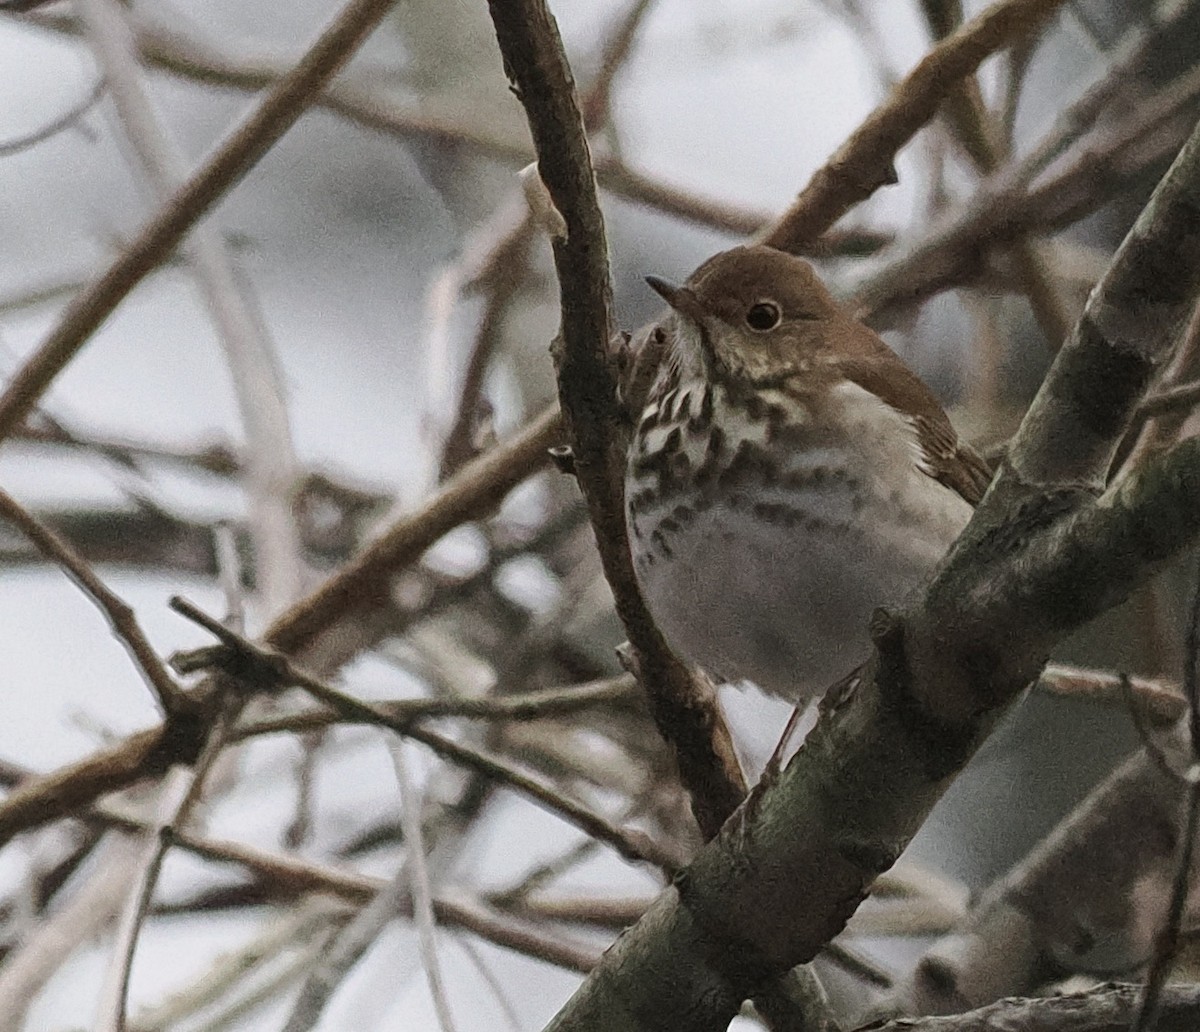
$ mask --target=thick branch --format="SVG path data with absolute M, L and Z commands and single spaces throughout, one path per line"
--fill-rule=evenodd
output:
M 877 876 L 895 860 L 955 776 L 1035 672 L 1053 642 L 1113 604 L 1200 532 L 1200 442 L 1187 442 L 1097 500 L 1077 482 L 1095 483 L 1148 383 L 1159 353 L 1170 347 L 1135 331 L 1139 317 L 1168 332 L 1200 282 L 1200 244 L 1187 199 L 1200 185 L 1200 130 L 1158 189 L 1055 365 L 1019 434 L 1012 468 L 1037 470 L 1038 490 L 1012 494 L 992 488 L 921 605 L 905 618 L 878 620 L 875 652 L 860 682 L 824 698 L 822 719 L 777 781 L 756 792 L 632 930 L 622 937 L 551 1026 L 556 1029 L 688 1027 L 697 1030 L 725 1028 L 744 998 L 778 973 L 808 960 L 842 928 Z M 1052 462 L 1058 446 L 1066 451 L 1062 468 Z M 1150 262 L 1151 283 L 1135 254 Z M 1076 447 L 1071 430 L 1087 435 Z
M 1144 910 L 1147 884 L 1159 885 L 1171 863 L 1184 787 L 1180 781 L 1166 776 L 1142 749 L 1111 774 L 1025 858 L 982 894 L 960 925 L 929 948 L 906 981 L 897 986 L 887 1009 L 906 1014 L 950 1013 L 985 1004 L 1002 996 L 1034 992 L 1049 963 L 1078 956 L 1081 943 L 1096 938 L 1127 954 L 1135 929 L 1150 922 Z M 1185 761 L 1182 735 L 1163 742 L 1181 762 Z
M 1032 491 L 1047 483 L 1075 482 L 1095 488 L 1104 483 L 1115 451 L 1150 381 L 1172 351 L 1177 334 L 1194 308 L 1200 275 L 1200 135 L 1193 133 L 1123 242 L 1104 277 L 1092 292 L 1087 308 L 1026 415 L 1000 479 L 1003 484 L 1016 477 Z
M 1139 987 L 1132 985 L 1106 985 L 1089 992 L 1044 998 L 1004 999 L 972 1012 L 952 1016 L 903 1019 L 870 1026 L 861 1032 L 1006 1032 L 1017 1029 L 1027 1032 L 1127 1032 L 1137 1007 Z M 1200 1022 L 1200 984 L 1174 985 L 1164 991 L 1163 1008 L 1156 1026 L 1157 1032 L 1192 1032 Z

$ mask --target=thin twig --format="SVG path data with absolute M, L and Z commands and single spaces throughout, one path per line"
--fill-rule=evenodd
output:
M 269 627 L 265 638 L 270 646 L 286 650 L 308 646 L 344 618 L 380 601 L 391 578 L 400 568 L 413 562 L 450 529 L 487 514 L 514 486 L 542 468 L 547 459 L 546 450 L 560 438 L 561 426 L 557 406 L 551 406 L 520 432 L 472 462 L 413 513 L 396 521 L 357 559 L 347 564 Z M 136 733 L 81 760 L 23 783 L 0 801 L 0 845 L 22 830 L 59 819 L 107 792 L 124 788 L 143 778 L 162 773 L 172 763 L 194 760 L 202 744 L 201 729 L 190 724 L 178 728 L 161 725 Z
M 1160 726 L 1174 725 L 1187 709 L 1187 701 L 1175 685 L 1159 680 L 1100 670 L 1076 667 L 1063 664 L 1051 663 L 1044 668 L 1038 682 L 1038 689 L 1069 698 L 1110 702 L 1130 707 L 1136 718 Z
M 1140 408 L 1139 415 L 1144 418 L 1155 417 L 1171 412 L 1192 409 L 1200 400 L 1200 380 L 1164 388 L 1149 396 Z
M 1015 275 L 1023 290 L 1048 346 L 1056 352 L 1071 330 L 1072 320 L 1064 305 L 1050 267 L 1037 242 L 1027 237 L 1016 237 L 1008 248 Z M 952 90 L 947 100 L 947 113 L 961 143 L 980 174 L 991 175 L 1001 168 L 1007 158 L 994 121 L 986 108 L 976 78 L 967 75 Z M 931 29 L 936 37 L 945 39 L 961 20 L 962 13 L 959 5 L 926 0 L 922 5 Z
M 406 864 L 412 900 L 413 919 L 417 930 L 420 953 L 435 1011 L 442 1032 L 454 1032 L 455 1026 L 437 955 L 436 928 L 433 888 L 426 856 L 425 836 L 422 827 L 422 810 L 421 799 L 408 769 L 403 741 L 394 741 L 390 748 L 401 798 L 401 825 L 406 845 Z
M 173 835 L 173 843 L 192 854 L 212 861 L 237 865 L 255 874 L 286 900 L 307 892 L 329 894 L 357 905 L 368 904 L 388 883 L 383 880 L 290 856 L 270 853 L 241 843 L 224 842 L 183 832 Z M 524 951 L 570 970 L 589 971 L 599 954 L 598 950 L 546 934 L 531 925 L 520 922 L 481 901 L 456 894 L 445 894 L 434 901 L 438 920 L 465 928 L 488 940 L 515 950 Z M 136 822 L 128 822 L 133 827 L 143 827 Z
M 1140 741 L 1147 755 L 1157 768 L 1168 777 L 1174 780 L 1181 780 L 1186 776 L 1173 764 L 1167 751 L 1156 738 L 1134 693 L 1130 676 L 1122 673 L 1118 678 L 1126 703 L 1126 707 Z
M 268 614 L 280 611 L 298 596 L 303 564 L 301 547 L 291 504 L 298 468 L 292 441 L 284 387 L 269 332 L 219 227 L 210 220 L 195 226 L 186 245 L 188 262 L 201 288 L 224 350 L 246 441 L 243 478 L 250 504 L 249 526 L 257 562 L 258 589 Z M 137 49 L 122 6 L 117 0 L 82 0 L 79 9 L 114 103 L 123 134 L 160 203 L 166 205 L 188 177 L 189 163 L 153 106 L 139 71 Z
M 6 140 L 0 140 L 0 158 L 7 157 L 29 149 L 78 124 L 83 116 L 91 110 L 105 94 L 106 85 L 103 78 L 96 82 L 82 99 L 62 114 L 27 135 Z
M 1024 232 L 1036 230 L 1047 233 L 1091 212 L 1144 171 L 1148 164 L 1178 150 L 1178 139 L 1152 142 L 1153 135 L 1186 111 L 1200 92 L 1200 71 L 1192 71 L 1178 78 L 1126 118 L 1075 143 L 1071 158 L 1054 178 L 1030 187 L 1040 168 L 1039 154 L 1075 138 L 1075 121 L 1062 116 L 1034 152 L 984 182 L 961 209 L 938 221 L 921 240 L 911 242 L 881 263 L 858 288 L 850 305 L 860 318 L 876 321 L 891 304 L 908 305 L 978 276 L 982 257 L 992 248 Z
M 189 707 L 187 698 L 151 645 L 138 623 L 132 607 L 108 588 L 96 575 L 87 562 L 64 540 L 44 525 L 6 492 L 0 489 L 0 516 L 15 525 L 47 559 L 59 565 L 104 614 L 116 636 L 123 644 L 155 695 L 164 714 L 169 717 L 182 712 Z
M 231 1027 L 232 1010 L 240 1009 L 262 992 L 263 969 L 301 943 L 306 945 L 292 963 L 273 973 L 269 983 L 278 991 L 292 983 L 297 972 L 306 968 L 325 946 L 324 939 L 331 921 L 345 913 L 347 904 L 335 898 L 316 896 L 288 909 L 234 952 L 220 955 L 184 989 L 172 992 L 156 1005 L 140 1010 L 129 1023 L 130 1032 L 169 1032 L 180 1027 L 186 1019 L 219 1003 L 227 1005 L 224 1012 L 212 1017 L 225 1017 L 226 1023 L 217 1022 L 211 1027 L 222 1029 Z M 230 1005 L 229 998 L 245 983 L 253 983 L 252 996 L 240 996 Z
M 522 1024 L 509 996 L 509 988 L 502 984 L 495 972 L 482 955 L 474 942 L 464 936 L 459 936 L 457 944 L 471 961 L 483 982 L 491 991 L 493 996 L 503 1013 L 511 1032 L 521 1032 Z
M 487 298 L 462 379 L 456 412 L 443 442 L 439 476 L 444 479 L 479 450 L 476 441 L 483 385 L 494 351 L 500 343 L 505 314 L 527 278 L 529 250 L 536 228 L 527 201 L 519 201 L 519 216 L 514 217 L 511 204 L 501 204 L 479 235 L 489 244 L 483 248 L 473 241 L 464 247 L 465 257 L 453 271 L 454 294 L 461 294 L 465 285 L 486 289 Z M 580 103 L 588 129 L 594 132 L 609 121 L 612 84 L 627 59 L 654 0 L 632 0 L 603 44 L 601 66 Z
M 600 707 L 623 701 L 634 701 L 637 697 L 637 684 L 630 675 L 618 676 L 580 684 L 513 694 L 495 694 L 483 697 L 442 697 L 380 701 L 374 704 L 398 723 L 442 717 L 496 721 L 513 720 L 535 720 L 576 713 L 584 709 Z M 324 707 L 278 716 L 257 717 L 242 724 L 233 731 L 231 740 L 236 741 L 268 734 L 307 732 L 347 722 L 347 717 Z
M 171 608 L 203 627 L 240 657 L 256 665 L 269 682 L 300 687 L 327 706 L 358 721 L 375 724 L 422 743 L 444 759 L 469 768 L 524 795 L 548 810 L 610 845 L 628 860 L 649 863 L 670 874 L 677 868 L 678 859 L 639 832 L 616 827 L 600 815 L 504 761 L 478 751 L 417 724 L 395 720 L 378 705 L 358 700 L 332 687 L 295 665 L 282 654 L 258 646 L 228 629 L 184 599 L 175 596 L 170 603 Z
M 351 0 L 319 37 L 302 59 L 225 139 L 215 152 L 143 229 L 114 263 L 73 299 L 59 323 L 14 376 L 0 398 L 0 442 L 27 417 L 49 385 L 132 289 L 169 255 L 198 220 L 261 158 L 312 104 L 320 90 L 344 64 L 389 11 L 393 0 Z
M 0 968 L 0 1012 L 11 1029 L 25 1026 L 25 1014 L 54 974 L 62 970 L 65 960 L 80 946 L 106 933 L 126 898 L 134 881 L 135 864 L 143 848 L 142 841 L 124 834 L 107 834 L 90 859 L 95 873 L 27 928 L 18 948 L 8 954 Z M 145 830 L 139 826 L 137 834 Z
M 619 72 L 629 57 L 642 25 L 655 0 L 630 0 L 624 11 L 617 17 L 615 29 L 604 43 L 599 68 L 589 85 L 581 103 L 582 113 L 586 127 L 593 132 L 610 121 L 611 113 L 611 101 L 612 87 Z
M 502 204 L 479 232 L 463 248 L 463 258 L 448 272 L 455 300 L 468 287 L 486 290 L 487 297 L 463 375 L 455 410 L 441 444 L 439 479 L 446 479 L 480 451 L 476 441 L 483 387 L 492 358 L 500 342 L 505 313 L 524 282 L 529 249 L 533 239 L 533 225 L 524 199 L 514 195 L 511 202 Z
M 130 980 L 137 945 L 169 849 L 176 831 L 184 828 L 201 798 L 207 779 L 220 755 L 228 743 L 228 732 L 245 702 L 234 693 L 223 692 L 220 709 L 206 735 L 202 749 L 191 769 L 174 767 L 164 782 L 161 815 L 154 825 L 154 832 L 141 863 L 138 881 L 119 922 L 114 945 L 114 965 L 110 970 L 100 997 L 97 1025 L 103 1030 L 124 1032 Z
M 761 242 L 794 253 L 832 226 L 841 216 L 880 187 L 895 181 L 893 161 L 900 148 L 933 117 L 939 106 L 957 82 L 975 71 L 988 56 L 1031 34 L 1065 0 L 1003 0 L 986 9 L 930 51 L 812 178 L 787 212 L 762 237 Z
M 194 772 L 176 766 L 161 783 L 159 801 L 159 816 L 150 830 L 142 852 L 133 865 L 137 872 L 132 891 L 118 920 L 113 946 L 112 961 L 100 994 L 95 1025 L 97 1032 L 124 1032 L 129 982 L 138 939 L 149 910 L 149 905 L 166 853 L 162 831 L 179 819 L 184 800 L 191 796 Z
M 401 518 L 354 559 L 307 596 L 272 622 L 264 637 L 268 645 L 291 652 L 309 643 L 311 639 L 346 617 L 380 601 L 394 572 L 415 560 L 450 529 L 487 514 L 511 489 L 546 465 L 548 449 L 561 440 L 562 424 L 557 405 L 552 405 L 533 419 L 525 428 L 464 467 L 409 517 Z
M 527 165 L 534 156 L 523 140 L 500 139 L 486 127 L 434 116 L 388 94 L 365 76 L 356 77 L 352 70 L 328 86 L 315 103 L 363 128 L 405 140 L 423 139 L 472 151 L 519 168 Z M 161 26 L 138 22 L 134 11 L 138 43 L 145 63 L 191 81 L 251 92 L 273 87 L 288 70 L 285 64 L 268 56 L 240 59 L 217 53 L 210 46 Z M 647 176 L 612 155 L 597 157 L 596 170 L 601 187 L 627 200 L 653 208 L 671 216 L 734 235 L 750 235 L 770 222 L 771 212 L 750 209 L 694 193 Z M 837 230 L 805 246 L 800 253 L 820 256 L 869 254 L 888 242 L 889 234 L 865 230 Z M 30 23 L 59 34 L 79 35 L 79 23 L 68 16 L 38 16 Z

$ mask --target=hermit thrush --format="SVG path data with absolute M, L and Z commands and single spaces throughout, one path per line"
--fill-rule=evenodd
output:
M 900 606 L 922 585 L 962 529 L 990 479 L 981 457 L 962 443 L 932 393 L 872 331 L 842 310 L 806 262 L 768 247 L 750 246 L 720 253 L 701 265 L 681 287 L 646 277 L 673 310 L 659 335 L 667 347 L 631 443 L 626 476 L 627 517 L 636 573 L 648 607 L 677 654 L 723 680 L 748 679 L 770 693 L 796 701 L 816 694 L 867 657 L 869 619 L 874 608 Z

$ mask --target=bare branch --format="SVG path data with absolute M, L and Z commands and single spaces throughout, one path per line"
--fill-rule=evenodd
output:
M 392 575 L 414 561 L 449 529 L 488 513 L 514 486 L 546 464 L 546 449 L 558 439 L 561 426 L 557 410 L 551 407 L 520 433 L 469 464 L 416 512 L 394 524 L 354 562 L 349 563 L 271 625 L 266 634 L 267 644 L 285 651 L 299 649 L 346 618 L 378 603 Z M 24 783 L 0 801 L 0 845 L 22 830 L 61 818 L 102 795 L 164 772 L 173 763 L 192 763 L 200 749 L 205 721 L 190 719 L 141 731 L 80 761 Z
M 315 590 L 272 622 L 264 637 L 268 644 L 285 652 L 296 651 L 337 622 L 378 603 L 393 573 L 416 560 L 436 541 L 454 527 L 487 514 L 518 484 L 546 465 L 548 449 L 561 439 L 562 423 L 555 405 L 535 417 L 524 429 L 464 467 L 411 516 L 398 520 L 360 554 Z
M 298 474 L 283 386 L 269 333 L 244 281 L 239 279 L 232 253 L 218 227 L 203 222 L 192 231 L 187 258 L 201 286 L 224 348 L 247 442 L 245 454 L 245 480 L 251 508 L 250 531 L 257 559 L 258 586 L 267 613 L 277 613 L 297 598 L 303 566 L 302 552 L 291 504 Z M 166 206 L 187 178 L 188 162 L 155 110 L 139 74 L 136 48 L 121 4 L 115 0 L 84 0 L 79 8 L 116 107 L 124 134 L 160 202 Z
M 147 224 L 116 262 L 75 296 L 60 322 L 8 384 L 0 399 L 0 442 L 22 422 L 51 383 L 94 332 L 138 283 L 171 254 L 194 224 L 262 157 L 308 108 L 323 85 L 331 79 L 388 12 L 392 0 L 351 0 L 296 66 L 230 134 L 205 163 L 176 193 L 165 207 Z
M 407 846 L 408 881 L 411 887 L 412 907 L 429 989 L 442 1032 L 454 1032 L 455 1027 L 437 956 L 436 929 L 432 882 L 426 855 L 425 838 L 422 827 L 422 799 L 410 774 L 404 752 L 404 742 L 392 742 L 391 751 L 401 797 L 401 824 Z
M 238 664 L 247 664 L 239 673 L 249 676 L 249 686 L 260 690 L 293 685 L 302 688 L 326 706 L 359 722 L 377 725 L 424 744 L 442 758 L 469 768 L 524 795 L 543 807 L 610 845 L 628 860 L 645 862 L 663 869 L 669 875 L 677 868 L 678 859 L 656 845 L 649 837 L 632 830 L 618 828 L 598 814 L 499 758 L 490 756 L 417 724 L 395 721 L 379 705 L 358 700 L 335 689 L 291 662 L 285 655 L 262 648 L 226 628 L 185 600 L 177 597 L 171 600 L 171 608 L 202 626 L 233 651 Z
M 525 107 L 538 156 L 538 168 L 553 203 L 565 222 L 566 235 L 553 240 L 562 314 L 561 341 L 555 348 L 560 397 L 578 481 L 587 501 L 605 573 L 636 658 L 637 673 L 649 695 L 657 724 L 676 750 L 682 779 L 691 795 L 697 820 L 706 835 L 713 835 L 744 794 L 745 783 L 710 685 L 694 677 L 671 653 L 645 607 L 635 579 L 625 528 L 623 422 L 609 347 L 612 333 L 606 233 L 597 199 L 590 154 L 570 71 L 555 24 L 544 3 L 524 2 L 489 4 L 507 73 Z
M 62 114 L 36 130 L 24 136 L 7 140 L 0 141 L 0 157 L 7 157 L 29 149 L 79 124 L 82 117 L 90 111 L 105 94 L 106 82 L 102 79 L 97 81 L 82 99 Z
M 144 634 L 131 607 L 108 588 L 97 576 L 85 560 L 74 551 L 68 543 L 46 527 L 6 492 L 0 489 L 0 516 L 16 526 L 48 560 L 59 565 L 104 614 L 114 633 L 126 648 L 166 715 L 178 714 L 188 708 L 186 697 Z
M 894 158 L 902 146 L 932 118 L 950 90 L 964 77 L 974 72 L 989 55 L 1014 43 L 1035 30 L 1064 0 L 1004 0 L 991 6 L 933 49 L 819 170 L 786 213 L 762 237 L 760 242 L 795 253 L 820 236 L 850 209 L 880 187 L 895 181 Z
M 397 723 L 433 717 L 461 717 L 494 721 L 539 719 L 573 713 L 622 700 L 635 700 L 637 685 L 630 675 L 619 676 L 565 687 L 483 697 L 449 698 L 423 698 L 375 703 Z M 355 718 L 325 708 L 278 716 L 260 717 L 245 722 L 233 731 L 232 740 L 238 740 L 273 733 L 301 733 L 328 727 Z
M 1023 1032 L 1126 1032 L 1135 1013 L 1139 988 L 1131 985 L 1106 985 L 1084 993 L 1025 999 L 1005 999 L 968 1013 L 942 1017 L 909 1018 L 869 1025 L 870 1032 L 996 1032 L 1003 1029 L 1019 1029 Z M 1195 1028 L 1200 1009 L 1200 987 L 1191 983 L 1167 987 L 1158 1032 L 1188 1032 Z

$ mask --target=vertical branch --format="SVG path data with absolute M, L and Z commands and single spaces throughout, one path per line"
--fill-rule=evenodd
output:
M 593 166 L 571 75 L 554 20 L 541 0 L 489 3 L 507 75 L 526 110 L 538 158 L 538 170 L 566 229 L 553 242 L 562 313 L 561 336 L 555 347 L 560 400 L 574 456 L 576 474 L 588 506 L 604 568 L 660 728 L 676 749 L 681 773 L 702 830 L 711 837 L 744 796 L 745 785 L 711 688 L 696 680 L 670 652 L 644 605 L 634 575 L 624 520 L 625 427 L 616 403 L 617 386 L 608 351 L 611 334 L 611 294 L 605 229 L 597 198 Z
M 1178 951 L 1182 925 L 1191 880 L 1196 837 L 1200 824 L 1200 566 L 1195 578 L 1186 639 L 1183 685 L 1190 709 L 1189 722 L 1190 765 L 1182 778 L 1187 789 L 1182 834 L 1178 843 L 1175 874 L 1163 927 L 1159 933 L 1131 1032 L 1150 1032 L 1155 1027 L 1161 1010 L 1163 989 Z
M 1036 320 L 1050 348 L 1057 351 L 1071 330 L 1072 321 L 1062 301 L 1050 267 L 1035 241 L 1025 236 L 1015 241 L 1008 252 L 1020 285 L 1026 295 Z M 947 98 L 946 113 L 959 139 L 979 173 L 989 177 L 1002 167 L 1005 147 L 995 122 L 985 106 L 982 93 L 974 76 L 969 74 Z M 937 40 L 949 36 L 962 20 L 961 4 L 956 0 L 921 0 L 929 28 Z

